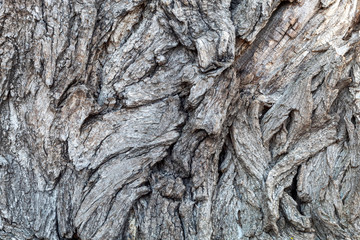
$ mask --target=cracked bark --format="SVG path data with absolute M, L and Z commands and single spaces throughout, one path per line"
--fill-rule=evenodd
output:
M 264 1 L 169 0 L 87 1 L 0 0 L 0 239 L 200 239 L 360 239 L 359 184 L 360 58 L 359 29 L 360 3 L 354 0 Z

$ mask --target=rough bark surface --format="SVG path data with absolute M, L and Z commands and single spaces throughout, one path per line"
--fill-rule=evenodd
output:
M 306 0 L 302 1 L 260 0 L 21 0 L 0 0 L 0 239 L 110 239 L 183 239 L 190 240 L 230 239 L 360 239 L 360 144 L 360 41 L 359 30 L 360 2 L 356 0 Z

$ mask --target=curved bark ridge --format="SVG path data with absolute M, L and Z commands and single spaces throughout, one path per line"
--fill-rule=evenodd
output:
M 292 1 L 141 0 L 119 1 L 0 1 L 0 138 L 0 239 L 283 239 L 353 239 L 359 237 L 359 172 L 360 70 L 358 21 L 360 8 L 357 1 L 324 0 Z

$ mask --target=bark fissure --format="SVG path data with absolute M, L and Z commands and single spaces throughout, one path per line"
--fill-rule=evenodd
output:
M 360 237 L 359 224 L 359 133 L 360 110 L 359 5 L 358 1 L 322 0 L 297 1 L 243 0 L 207 1 L 203 0 L 55 1 L 0 1 L 0 196 L 0 239 L 176 239 L 192 240 L 233 239 L 356 239 Z

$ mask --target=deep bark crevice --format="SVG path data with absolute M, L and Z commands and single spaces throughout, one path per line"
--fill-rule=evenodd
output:
M 307 1 L 256 0 L 204 1 L 161 0 L 157 1 L 30 1 L 1 1 L 0 22 L 0 174 L 0 239 L 119 239 L 190 239 L 270 239 L 307 239 L 324 238 L 349 239 L 360 235 L 356 220 L 359 200 L 356 185 L 359 179 L 357 146 L 360 134 L 358 126 L 360 70 L 358 56 L 360 7 L 356 1 L 311 0 Z
M 301 208 L 302 202 L 297 193 L 298 179 L 298 177 L 301 166 L 300 165 L 297 169 L 295 176 L 293 178 L 292 183 L 288 190 L 290 196 L 296 201 L 297 205 L 297 209 L 303 216 L 304 214 Z

